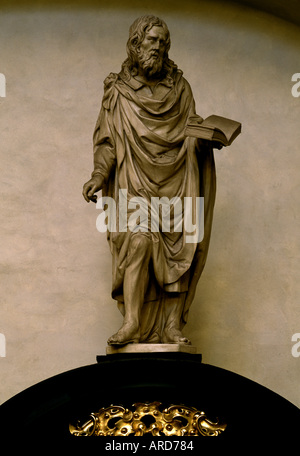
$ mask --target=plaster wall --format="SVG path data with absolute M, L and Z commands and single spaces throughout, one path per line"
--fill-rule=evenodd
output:
M 112 2 L 99 1 L 97 7 L 59 8 L 3 9 L 0 14 L 1 72 L 6 78 L 6 97 L 0 98 L 1 210 L 1 286 L 0 329 L 2 345 L 0 352 L 0 403 L 32 384 L 69 369 L 96 362 L 95 355 L 105 353 L 106 340 L 121 325 L 121 317 L 111 296 L 111 258 L 105 235 L 98 232 L 95 225 L 98 212 L 93 204 L 86 204 L 81 195 L 82 187 L 92 171 L 92 134 L 100 106 L 103 90 L 102 82 L 110 72 L 118 72 L 126 54 L 125 48 L 130 24 L 140 15 L 151 12 L 164 18 L 170 29 L 172 41 L 170 56 L 184 72 L 193 89 L 198 113 L 204 117 L 214 113 L 242 121 L 243 133 L 230 148 L 215 152 L 217 170 L 218 188 L 210 251 L 185 331 L 203 355 L 203 361 L 239 373 L 268 387 L 300 406 L 299 380 L 300 359 L 292 355 L 293 335 L 300 332 L 298 257 L 299 157 L 300 131 L 299 127 L 300 99 L 292 96 L 292 75 L 300 70 L 300 29 L 270 15 L 241 7 L 187 0 L 168 2 L 124 2 L 116 8 Z

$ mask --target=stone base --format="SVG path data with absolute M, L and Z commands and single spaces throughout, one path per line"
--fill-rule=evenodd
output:
M 131 353 L 182 353 L 197 354 L 197 347 L 195 346 L 183 344 L 149 344 L 131 343 L 133 344 L 122 345 L 124 346 L 111 345 L 107 346 L 106 351 L 107 355 L 126 353 L 126 354 Z

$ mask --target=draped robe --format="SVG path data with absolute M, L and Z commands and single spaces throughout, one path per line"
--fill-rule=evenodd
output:
M 181 301 L 181 328 L 186 323 L 188 311 L 194 296 L 196 286 L 206 261 L 211 229 L 216 187 L 215 169 L 212 146 L 207 142 L 202 142 L 194 138 L 185 136 L 184 131 L 189 119 L 195 116 L 195 105 L 191 89 L 180 70 L 176 70 L 172 77 L 168 76 L 152 88 L 132 77 L 128 80 L 121 71 L 119 75 L 111 73 L 104 82 L 104 94 L 101 108 L 94 132 L 94 171 L 91 176 L 99 174 L 106 180 L 103 195 L 112 196 L 117 204 L 117 232 L 108 232 L 108 238 L 113 258 L 112 297 L 117 300 L 120 310 L 124 314 L 123 282 L 129 243 L 134 230 L 119 232 L 119 189 L 126 190 L 128 202 L 136 197 L 142 197 L 148 204 L 148 234 L 151 238 L 152 251 L 150 265 L 150 279 L 142 312 L 142 334 L 141 341 L 149 341 L 154 330 L 159 332 L 163 323 L 162 309 L 167 296 L 178 296 Z M 159 232 L 151 232 L 150 217 L 151 198 L 164 196 L 170 198 L 179 197 L 183 202 L 185 197 L 204 196 L 204 237 L 200 243 L 185 242 L 187 234 L 184 225 L 181 232 L 174 232 L 174 217 L 171 211 L 171 232 L 163 232 L 159 218 Z M 128 217 L 133 213 L 129 208 Z

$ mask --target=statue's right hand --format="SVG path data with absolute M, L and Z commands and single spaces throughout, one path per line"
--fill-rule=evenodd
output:
M 93 201 L 95 204 L 97 201 L 97 197 L 95 193 L 102 189 L 104 185 L 104 180 L 102 176 L 100 175 L 95 175 L 94 177 L 84 184 L 82 193 L 84 198 L 87 202 Z

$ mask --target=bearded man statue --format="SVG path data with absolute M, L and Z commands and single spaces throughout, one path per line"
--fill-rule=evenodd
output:
M 131 201 L 141 198 L 147 202 L 147 217 L 129 229 L 117 229 L 107 233 L 113 260 L 112 295 L 124 317 L 122 325 L 118 332 L 109 338 L 108 344 L 119 345 L 130 343 L 156 343 L 191 344 L 182 332 L 195 291 L 206 260 L 211 230 L 216 184 L 212 143 L 185 136 L 185 128 L 191 118 L 196 116 L 195 105 L 191 89 L 182 72 L 168 57 L 170 46 L 170 33 L 164 21 L 154 16 L 143 16 L 135 21 L 130 28 L 127 50 L 128 55 L 119 74 L 110 74 L 104 82 L 104 95 L 94 134 L 94 169 L 91 179 L 84 185 L 83 194 L 86 201 L 96 201 L 95 193 L 102 189 L 102 193 L 115 199 L 117 210 L 117 221 L 123 217 L 119 200 L 120 190 L 126 195 L 128 205 L 127 222 L 132 214 Z M 158 229 L 150 229 L 151 203 L 155 198 L 184 201 L 188 198 L 204 198 L 204 234 L 202 238 L 188 243 L 184 216 L 179 222 L 182 229 L 176 229 L 178 222 L 173 207 L 170 211 L 170 230 L 163 230 L 163 216 L 159 213 Z M 145 219 L 149 222 L 145 227 Z

